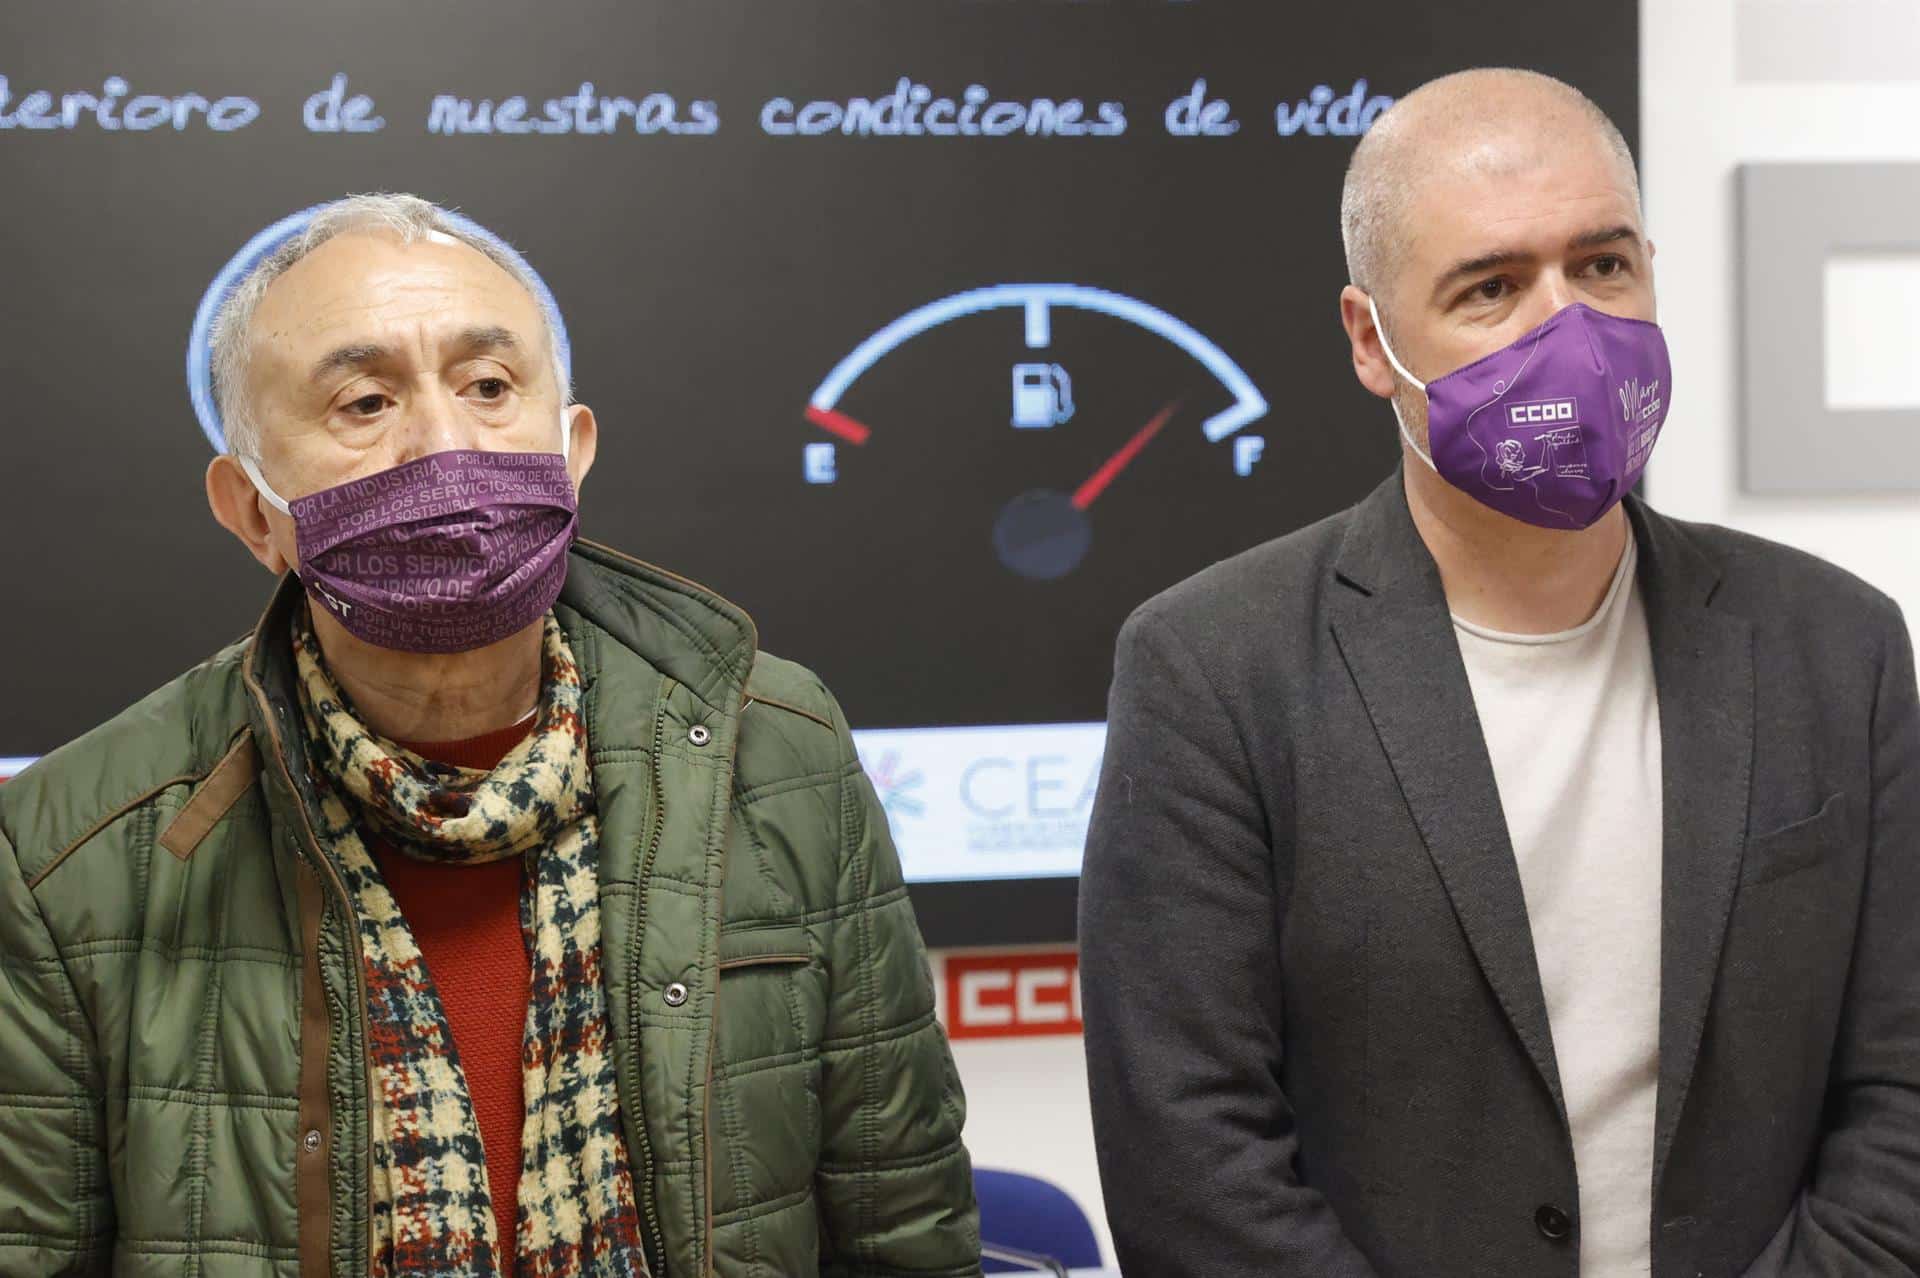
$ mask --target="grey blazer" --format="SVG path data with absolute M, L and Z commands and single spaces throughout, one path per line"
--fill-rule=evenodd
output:
M 1396 475 L 1356 508 L 1208 569 L 1139 608 L 1119 637 L 1107 750 L 1080 889 L 1083 1001 L 1097 1149 L 1117 1255 L 1129 1278 L 1545 1277 L 1578 1273 L 1577 1171 L 1517 868 L 1442 589 Z M 1661 709 L 1664 835 L 1660 1052 L 1651 1233 L 1654 1278 L 1920 1274 L 1920 717 L 1911 640 L 1894 603 L 1811 556 L 1719 528 L 1679 523 L 1630 500 Z

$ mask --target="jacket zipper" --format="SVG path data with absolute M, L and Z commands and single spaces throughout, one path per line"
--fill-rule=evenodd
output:
M 333 865 L 323 852 L 285 758 L 284 744 L 272 706 L 250 670 L 244 670 L 243 680 L 259 706 L 270 735 L 274 761 L 293 798 L 305 844 L 301 849 L 301 854 L 313 864 L 323 881 L 331 884 L 345 920 L 351 923 L 354 917 L 351 897 Z M 357 960 L 349 964 L 350 987 L 356 1006 L 363 1054 L 370 1041 L 369 1020 L 360 964 Z M 363 1184 L 371 1194 L 371 1141 L 363 1150 Z
M 640 869 L 634 952 L 629 987 L 638 989 L 640 942 L 644 940 L 645 886 L 665 822 L 664 794 L 659 777 L 665 718 L 665 692 L 655 717 L 653 781 L 657 821 Z M 716 980 L 714 1012 L 710 1019 L 707 1068 L 702 1118 L 702 1146 L 706 1151 L 706 1207 L 701 1254 L 706 1258 L 707 1273 L 712 1274 L 711 1105 L 714 1058 L 717 1046 L 718 992 Z M 609 557 L 630 563 L 717 599 L 718 595 L 702 584 L 584 537 L 578 541 Z M 650 1143 L 643 1118 L 637 1126 L 648 1167 L 643 1202 L 651 1235 L 661 1258 L 664 1278 L 665 1253 L 652 1200 Z M 751 650 L 758 652 L 758 630 L 750 615 L 731 604 L 745 624 Z M 734 747 L 737 751 L 740 716 L 736 716 Z M 742 678 L 742 712 L 749 700 Z M 724 822 L 731 818 L 731 797 L 729 793 Z M 716 888 L 716 906 L 724 887 Z M 720 837 L 726 837 L 724 824 Z
M 648 894 L 646 885 L 662 836 L 666 819 L 666 806 L 660 773 L 664 738 L 665 708 L 668 688 L 663 688 L 656 714 L 649 771 L 654 804 L 653 824 L 638 872 L 633 943 L 630 948 L 628 989 L 638 992 L 640 982 L 641 953 L 644 942 Z M 648 1236 L 660 1265 L 660 1278 L 666 1278 L 666 1254 L 654 1196 L 652 1151 L 643 1108 L 633 1127 L 639 1139 L 642 1170 L 638 1186 Z M 636 1047 L 641 1034 L 636 1026 Z
M 719 1010 L 719 989 L 717 965 L 712 989 L 713 1011 L 709 1019 L 709 1033 L 702 1115 L 702 1146 L 706 1155 L 703 1166 L 705 1210 L 703 1232 L 707 1275 L 713 1275 L 713 1169 L 714 1155 L 711 1138 L 711 1115 L 715 1058 L 717 1053 Z M 723 917 L 724 867 L 715 891 L 716 923 L 716 965 L 718 947 L 717 932 Z M 731 780 L 719 833 L 723 860 L 731 813 Z M 735 747 L 738 741 L 738 720 L 736 720 Z
M 715 1060 L 717 1056 L 719 1005 L 719 973 L 723 966 L 718 959 L 718 930 L 724 923 L 724 892 L 725 876 L 724 867 L 715 891 L 716 917 L 716 977 L 713 988 L 714 1009 L 710 1021 L 705 1090 L 703 1094 L 702 1137 L 707 1155 L 704 1168 L 706 1201 L 704 1236 L 709 1275 L 712 1275 L 713 1235 L 713 1206 L 712 1173 L 714 1158 L 711 1143 L 711 1114 Z M 732 779 L 734 772 L 730 766 L 725 808 L 721 821 L 720 837 L 723 861 L 732 818 Z M 744 712 L 754 701 L 743 689 L 741 706 L 735 720 L 735 731 L 732 739 L 733 761 L 736 766 L 738 746 L 744 727 Z M 760 956 L 738 965 L 743 966 L 804 956 Z

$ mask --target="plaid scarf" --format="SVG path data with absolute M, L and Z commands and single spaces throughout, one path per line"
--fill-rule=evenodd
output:
M 527 1278 L 639 1278 L 646 1273 L 634 1186 L 621 1128 L 602 972 L 597 834 L 578 668 L 552 614 L 545 619 L 542 698 L 536 727 L 490 774 L 427 761 L 364 727 L 327 671 L 309 623 L 297 624 L 294 642 L 299 688 L 324 826 L 318 833 L 340 864 L 357 912 L 367 990 L 372 1078 L 372 1274 L 489 1278 L 504 1272 Z M 446 1015 L 419 950 L 359 831 L 368 823 L 406 855 L 453 864 L 527 858 L 520 918 L 533 963 L 521 1066 L 525 1107 L 515 1235 L 510 1263 L 502 1263 L 478 1123 Z

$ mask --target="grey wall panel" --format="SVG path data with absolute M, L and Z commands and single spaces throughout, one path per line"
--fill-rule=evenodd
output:
M 1920 251 L 1920 164 L 1745 164 L 1739 173 L 1742 343 L 1742 406 L 1745 486 L 1751 493 L 1920 490 L 1920 409 L 1831 409 L 1826 402 L 1824 274 L 1827 261 L 1837 253 Z

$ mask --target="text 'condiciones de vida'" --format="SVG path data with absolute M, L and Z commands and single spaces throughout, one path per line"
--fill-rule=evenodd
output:
M 903 75 L 888 91 L 874 96 L 800 99 L 776 94 L 760 101 L 753 116 L 759 133 L 779 138 L 1119 138 L 1133 130 L 1140 108 L 1123 99 L 997 95 L 984 84 L 970 83 L 950 92 Z M 419 120 L 428 135 L 711 136 L 722 131 L 723 113 L 719 102 L 656 91 L 631 96 L 584 83 L 556 97 L 431 95 Z M 98 90 L 18 89 L 0 74 L 0 131 L 238 132 L 272 116 L 259 99 L 242 94 L 213 95 L 196 92 L 136 92 L 126 76 L 106 75 Z M 1319 83 L 1271 108 L 1272 135 L 1358 137 L 1394 101 L 1361 79 L 1342 89 Z M 1200 77 L 1148 111 L 1152 127 L 1178 138 L 1225 138 L 1247 134 L 1234 101 Z M 304 130 L 322 134 L 374 134 L 395 127 L 370 94 L 355 89 L 346 73 L 334 73 L 326 87 L 305 97 L 298 112 Z

